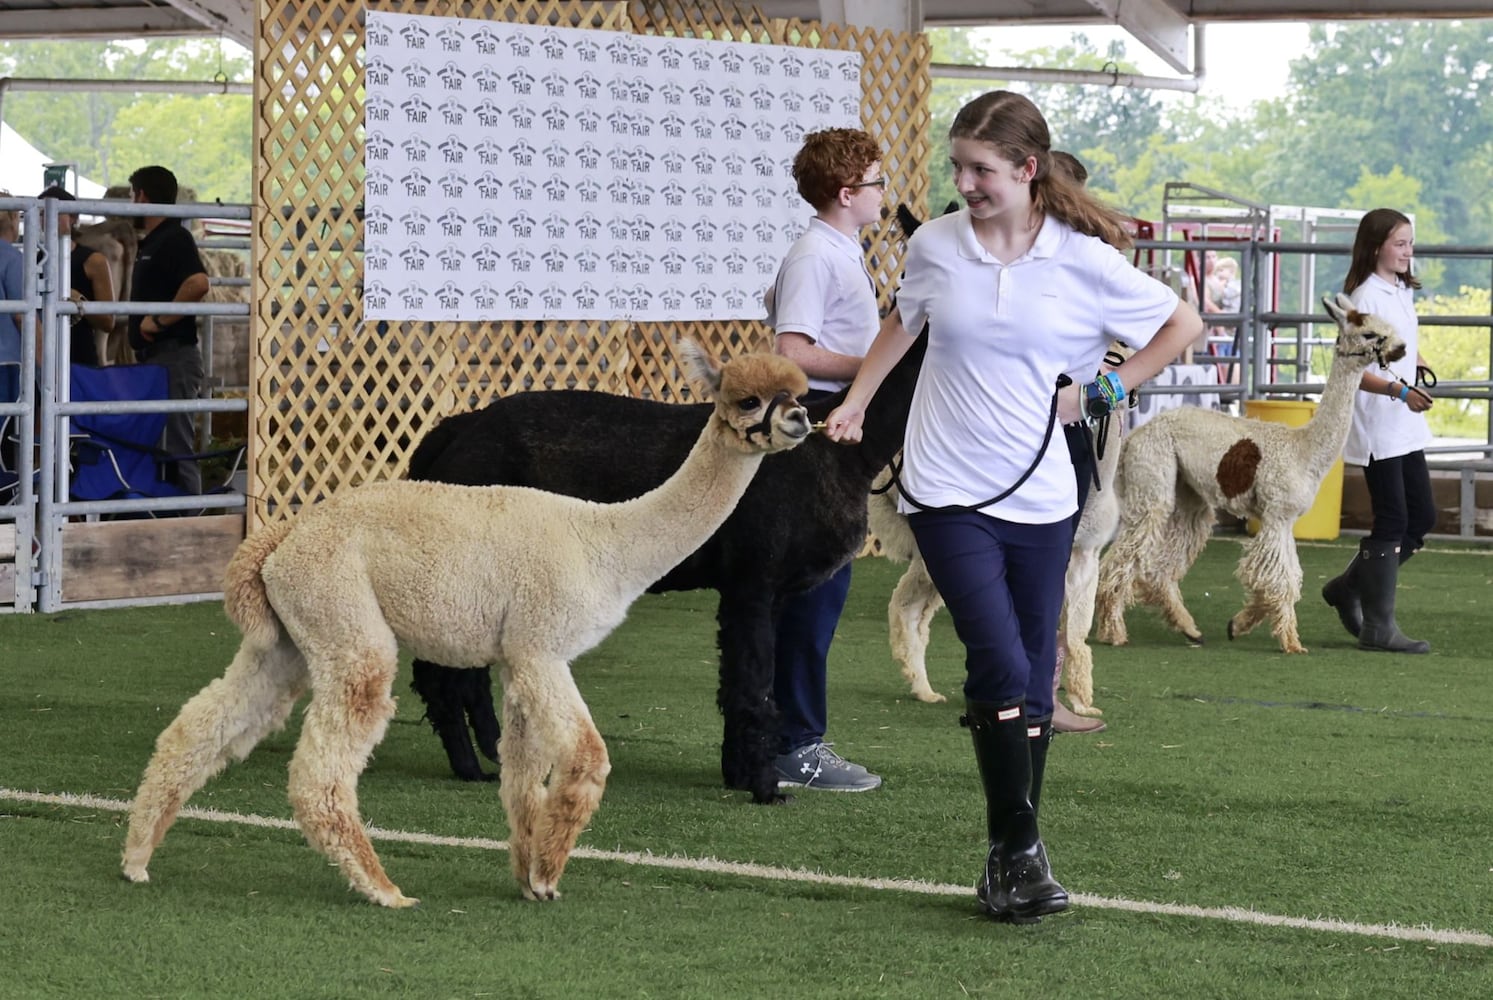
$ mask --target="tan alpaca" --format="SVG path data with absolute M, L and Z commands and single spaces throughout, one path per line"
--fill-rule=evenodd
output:
M 1292 534 L 1293 523 L 1313 504 L 1321 482 L 1342 451 L 1351 422 L 1353 398 L 1365 367 L 1402 358 L 1405 347 L 1389 325 L 1377 317 L 1357 312 L 1346 294 L 1323 302 L 1339 328 L 1333 362 L 1316 412 L 1306 426 L 1292 427 L 1190 407 L 1165 412 L 1133 433 L 1123 447 L 1118 485 L 1122 516 L 1120 533 L 1101 561 L 1097 611 L 1099 640 L 1119 645 L 1128 641 L 1123 614 L 1135 602 L 1157 605 L 1168 623 L 1194 643 L 1202 643 L 1201 633 L 1182 602 L 1179 583 L 1209 540 L 1217 509 L 1259 521 L 1258 534 L 1244 543 L 1236 575 L 1246 591 L 1246 604 L 1228 623 L 1228 638 L 1245 635 L 1268 616 L 1274 619 L 1273 632 L 1285 653 L 1306 653 L 1299 640 L 1295 608 L 1303 580 Z
M 793 448 L 811 432 L 807 414 L 796 400 L 807 388 L 798 366 L 772 355 L 749 355 L 714 370 L 696 346 L 686 344 L 689 366 L 715 391 L 715 410 L 682 467 L 661 486 L 627 503 L 600 504 L 521 487 L 472 487 L 408 481 L 386 482 L 349 490 L 309 509 L 293 522 L 264 529 L 243 542 L 227 570 L 225 609 L 244 636 L 228 672 L 193 697 L 159 738 L 132 807 L 123 858 L 123 874 L 132 881 L 148 881 L 148 860 L 185 802 L 206 780 L 282 726 L 299 697 L 312 693 L 289 774 L 289 795 L 297 822 L 311 844 L 335 861 L 354 888 L 382 906 L 414 905 L 386 875 L 363 829 L 357 805 L 357 779 L 396 710 L 391 693 L 400 643 L 422 658 L 453 666 L 501 665 L 503 710 L 501 798 L 509 821 L 512 869 L 526 898 L 551 901 L 575 841 L 600 801 L 610 767 L 607 751 L 570 674 L 569 663 L 610 634 L 644 590 L 707 540 L 735 507 L 766 454 Z
M 1090 490 L 1075 535 L 1065 578 L 1065 597 L 1059 639 L 1065 678 L 1064 684 L 1075 712 L 1085 715 L 1103 715 L 1093 704 L 1092 655 L 1086 641 L 1093 617 L 1100 551 L 1113 536 L 1120 518 L 1113 484 L 1121 450 L 1121 420 L 1107 420 L 1098 466 L 1099 488 Z M 931 620 L 943 602 L 928 574 L 905 516 L 897 511 L 895 489 L 872 494 L 868 507 L 870 530 L 880 542 L 885 558 L 910 564 L 894 589 L 887 611 L 892 652 L 915 699 L 930 703 L 945 702 L 945 696 L 934 691 L 927 680 L 926 658 Z M 890 475 L 885 472 L 875 481 L 878 490 L 890 484 Z

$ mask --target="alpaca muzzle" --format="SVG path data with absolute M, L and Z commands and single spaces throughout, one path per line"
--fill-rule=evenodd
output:
M 764 443 L 771 443 L 773 428 L 773 414 L 778 407 L 786 405 L 791 406 L 795 411 L 803 432 L 792 436 L 796 440 L 805 437 L 810 433 L 810 425 L 807 417 L 807 413 L 792 394 L 786 390 L 780 390 L 767 404 L 763 418 L 760 422 L 746 429 L 744 438 L 750 443 L 757 434 L 763 434 Z

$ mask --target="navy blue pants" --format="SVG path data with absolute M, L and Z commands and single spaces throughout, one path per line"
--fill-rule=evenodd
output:
M 1424 451 L 1416 451 L 1400 457 L 1371 460 L 1363 470 L 1372 508 L 1373 522 L 1370 538 L 1379 541 L 1400 543 L 1402 555 L 1407 555 L 1423 547 L 1425 535 L 1434 527 L 1437 515 Z
M 1027 719 L 1042 722 L 1052 716 L 1057 630 L 1064 593 L 1064 579 L 1075 528 L 1072 518 L 1039 526 L 1004 521 L 973 511 L 913 513 L 908 519 L 932 580 L 949 609 L 957 634 L 966 647 L 966 698 L 1001 705 L 1025 701 Z
M 852 566 L 848 563 L 820 586 L 788 598 L 781 612 L 776 631 L 774 694 L 780 722 L 779 753 L 785 753 L 822 740 L 827 729 L 827 655 L 850 589 Z

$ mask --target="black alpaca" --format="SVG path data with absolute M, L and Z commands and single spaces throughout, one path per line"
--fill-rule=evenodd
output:
M 718 705 L 724 717 L 722 771 L 726 787 L 749 790 L 757 803 L 783 802 L 772 763 L 776 751 L 777 721 L 773 699 L 774 623 L 785 596 L 821 583 L 859 552 L 866 536 L 867 500 L 872 480 L 900 448 L 925 345 L 923 336 L 888 376 L 868 411 L 861 444 L 846 447 L 816 435 L 793 451 L 768 456 L 733 513 L 710 540 L 649 590 L 717 589 L 720 660 Z M 523 485 L 602 502 L 627 500 L 656 486 L 681 464 L 711 410 L 710 404 L 667 404 L 596 392 L 562 390 L 524 393 L 499 399 L 484 409 L 444 419 L 421 441 L 411 459 L 410 478 L 473 485 Z M 427 716 L 443 743 L 455 775 L 465 780 L 486 780 L 468 734 L 468 718 L 482 754 L 495 762 L 498 733 L 488 670 L 452 669 L 416 659 L 413 688 L 426 703 Z M 808 407 L 812 420 L 820 421 L 843 399 L 843 392 Z

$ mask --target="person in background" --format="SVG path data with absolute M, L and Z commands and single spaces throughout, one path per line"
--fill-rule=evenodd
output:
M 1130 245 L 1125 217 L 1104 205 L 1053 165 L 1048 124 L 1032 101 L 1012 91 L 992 91 L 961 107 L 950 130 L 951 165 L 965 209 L 927 222 L 909 239 L 898 297 L 842 403 L 825 421 L 831 440 L 858 441 L 866 408 L 886 375 L 927 322 L 927 348 L 906 431 L 901 501 L 927 567 L 966 648 L 966 715 L 986 801 L 988 851 L 975 894 L 986 914 L 1000 921 L 1030 922 L 1068 907 L 1068 894 L 1053 876 L 1036 820 L 1051 734 L 1057 625 L 1077 503 L 1076 475 L 1066 446 L 1052 446 L 1056 427 L 1119 406 L 1130 388 L 1154 376 L 1202 332 L 1201 318 L 1168 287 L 1137 270 L 1118 249 Z M 1113 339 L 1138 349 L 1122 365 L 1084 384 L 1058 388 L 1060 374 L 1103 353 Z
M 58 234 L 68 239 L 71 298 L 75 301 L 112 302 L 115 298 L 112 276 L 103 254 L 71 239 L 77 213 L 58 211 Z M 113 329 L 114 315 L 94 314 L 73 316 L 70 331 L 70 362 L 93 366 L 99 365 L 99 355 L 95 330 L 105 334 Z M 76 198 L 62 186 L 52 186 L 40 193 L 39 198 L 73 202 Z
M 133 271 L 130 300 L 134 302 L 200 303 L 209 291 L 209 280 L 193 237 L 177 217 L 145 216 L 142 220 L 143 231 Z M 168 392 L 171 399 L 199 399 L 205 371 L 198 341 L 195 315 L 131 315 L 128 338 L 138 360 L 164 366 L 168 372 Z M 177 201 L 178 185 L 175 175 L 164 166 L 152 165 L 137 169 L 129 178 L 132 201 L 138 204 L 171 205 Z M 196 451 L 192 413 L 175 413 L 168 415 L 162 447 L 170 455 L 187 455 Z M 201 472 L 196 461 L 178 461 L 167 465 L 167 478 L 185 494 L 201 494 Z
M 885 191 L 880 148 L 871 136 L 862 130 L 839 128 L 810 133 L 795 157 L 792 169 L 800 195 L 816 211 L 807 228 L 785 255 L 767 298 L 776 352 L 796 362 L 810 378 L 806 402 L 838 392 L 855 376 L 880 323 L 875 286 L 866 266 L 860 239 L 861 229 L 880 219 Z M 878 789 L 882 778 L 838 755 L 824 739 L 827 727 L 827 657 L 851 584 L 851 567 L 848 563 L 823 584 L 787 599 L 777 625 L 774 694 L 780 721 L 780 742 L 775 763 L 780 786 L 849 792 Z
M 1412 223 L 1403 213 L 1381 207 L 1369 212 L 1360 220 L 1343 289 L 1361 312 L 1376 315 L 1390 323 L 1406 345 L 1405 357 L 1379 370 L 1367 369 L 1362 374 L 1344 454 L 1345 463 L 1363 466 L 1373 517 L 1372 530 L 1345 571 L 1322 587 L 1323 600 L 1335 608 L 1346 630 L 1357 636 L 1359 649 L 1418 654 L 1429 652 L 1430 642 L 1408 638 L 1398 628 L 1395 617 L 1398 568 L 1413 557 L 1436 522 L 1436 511 L 1424 449 L 1433 440 L 1425 415 L 1435 402 L 1426 387 L 1417 385 L 1417 369 L 1425 365 L 1418 352 L 1418 322 L 1413 303 L 1413 290 L 1421 287 L 1412 270 L 1414 240 Z
M 19 212 L 12 209 L 0 209 L 0 300 L 18 300 L 23 297 L 25 264 L 22 252 L 13 244 L 19 239 Z M 0 402 L 16 402 L 20 397 L 20 369 L 22 338 L 19 313 L 0 313 Z M 8 191 L 0 190 L 0 197 L 12 197 Z
M 1242 296 L 1242 288 L 1239 278 L 1239 263 L 1233 256 L 1217 259 L 1214 272 L 1216 291 L 1215 301 L 1221 313 L 1238 313 Z

